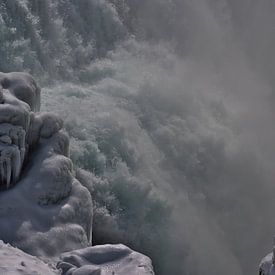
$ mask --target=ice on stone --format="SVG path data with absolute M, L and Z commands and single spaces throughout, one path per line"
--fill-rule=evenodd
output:
M 110 275 L 114 274 L 119 275 L 153 275 L 154 273 L 151 260 L 148 257 L 136 252 L 132 250 L 126 246 L 121 244 L 113 245 L 103 245 L 90 247 L 78 250 L 65 253 L 61 256 L 61 261 L 57 264 L 58 268 L 62 269 L 62 275 L 83 274 L 91 274 Z
M 148 257 L 134 251 L 123 245 L 107 245 L 90 247 L 92 240 L 93 205 L 90 191 L 75 178 L 72 162 L 69 157 L 69 137 L 63 130 L 63 121 L 57 116 L 51 113 L 35 113 L 39 110 L 40 102 L 40 90 L 30 75 L 21 73 L 0 74 L 0 191 L 0 239 L 19 248 L 19 250 L 0 242 L 0 274 L 44 274 L 61 274 L 55 269 L 51 268 L 39 260 L 25 253 L 49 259 L 52 263 L 59 260 L 58 268 L 66 275 L 85 275 L 89 274 L 100 275 L 145 275 L 154 274 L 151 261 Z M 59 258 L 60 254 L 66 251 L 72 251 L 64 254 Z
M 61 273 L 57 269 L 53 267 L 48 265 L 41 260 L 35 257 L 29 255 L 20 250 L 9 245 L 5 244 L 0 240 L 0 274 L 7 275 L 56 275 Z

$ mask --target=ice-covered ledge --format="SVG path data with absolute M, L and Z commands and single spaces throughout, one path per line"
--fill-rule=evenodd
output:
M 1 189 L 0 196 L 0 239 L 12 244 L 34 255 L 56 257 L 62 252 L 87 246 L 91 242 L 92 222 L 92 201 L 91 196 L 87 189 L 75 178 L 72 163 L 69 157 L 69 138 L 62 128 L 63 124 L 59 117 L 51 113 L 39 113 L 40 101 L 40 89 L 32 77 L 25 73 L 0 73 L 0 185 Z
M 134 251 L 124 245 L 120 244 L 116 245 L 109 245 L 103 245 L 90 247 L 66 253 L 61 255 L 61 260 L 58 264 L 57 267 L 61 269 L 63 275 L 80 274 L 109 275 L 117 274 L 115 275 L 152 275 L 154 274 L 151 260 L 148 257 Z
M 275 275 L 275 237 L 273 240 L 273 252 L 264 257 L 261 262 L 259 266 L 259 275 Z
M 130 275 L 145 275 L 154 274 L 151 261 L 148 257 L 134 251 L 123 245 L 107 245 L 91 247 L 93 207 L 90 192 L 75 178 L 72 162 L 69 158 L 69 138 L 62 128 L 63 124 L 62 119 L 51 113 L 40 113 L 40 89 L 34 80 L 29 74 L 21 73 L 0 73 L 0 225 L 0 239 L 13 246 L 7 245 L 0 241 L 0 274 L 30 274 L 99 275 Z M 37 258 L 29 255 L 41 257 L 54 265 L 58 262 L 57 269 L 46 264 Z
M 29 255 L 25 253 L 19 249 L 15 248 L 0 241 L 0 274 L 4 274 L 9 275 L 9 274 L 16 275 L 47 275 L 56 275 L 61 273 L 57 269 L 45 263 L 36 257 Z
M 130 249 L 123 245 L 106 245 L 90 247 L 66 253 L 60 256 L 60 260 L 57 265 L 53 262 L 49 261 L 47 263 L 36 257 L 25 253 L 21 250 L 4 243 L 0 239 L 0 274 L 21 275 L 55 275 L 59 274 L 66 275 L 136 275 L 154 275 L 151 260 L 147 257 Z

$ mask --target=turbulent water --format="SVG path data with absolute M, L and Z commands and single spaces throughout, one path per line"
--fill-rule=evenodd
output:
M 275 231 L 274 139 L 275 135 L 273 120 L 274 116 L 275 62 L 275 2 L 271 0 L 195 0 L 81 0 L 0 0 L 0 71 L 28 71 L 35 75 L 43 89 L 43 109 L 58 113 L 65 119 L 65 126 L 71 137 L 71 156 L 76 166 L 81 169 L 76 173 L 89 188 L 94 200 L 94 244 L 122 242 L 151 257 L 157 274 L 193 275 L 210 274 L 236 275 L 255 274 L 259 260 L 271 247 L 270 241 Z

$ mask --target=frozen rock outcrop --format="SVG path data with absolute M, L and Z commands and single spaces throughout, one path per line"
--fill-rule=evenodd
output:
M 39 111 L 40 107 L 40 89 L 31 75 L 24 73 L 20 72 L 2 73 L 0 71 L 0 84 L 2 88 L 3 89 L 7 90 L 15 97 L 21 101 L 27 103 L 31 110 L 34 111 Z
M 52 262 L 45 263 L 39 258 L 26 254 L 21 250 L 4 243 L 0 240 L 0 274 L 19 275 L 55 275 L 59 274 L 66 275 L 143 275 L 154 275 L 151 260 L 147 257 L 139 253 L 138 253 L 123 245 L 106 245 L 90 247 L 61 254 L 60 261 L 57 266 Z
M 69 157 L 69 138 L 62 128 L 63 124 L 62 120 L 54 114 L 38 112 L 40 105 L 40 89 L 30 75 L 23 73 L 0 73 L 0 232 L 0 239 L 14 246 L 6 245 L 0 240 L 0 274 L 24 274 L 29 275 L 34 274 L 49 275 L 58 274 L 73 275 L 114 275 L 145 275 L 154 274 L 151 261 L 148 257 L 134 251 L 123 245 L 107 245 L 90 247 L 92 234 L 92 200 L 89 192 L 75 177 L 72 163 Z M 29 255 L 24 252 L 47 259 L 52 263 L 59 261 L 56 269 L 49 266 L 37 258 Z M 61 255 L 60 254 L 67 251 L 72 251 Z
M 36 118 L 33 111 L 38 111 L 40 107 L 40 89 L 36 84 L 32 77 L 28 74 L 22 73 L 7 73 L 9 74 L 0 73 L 0 175 L 1 173 L 0 182 L 1 182 L 0 187 L 3 189 L 8 188 L 17 181 L 24 163 L 26 154 L 28 150 L 34 141 L 33 131 L 39 131 L 39 127 L 36 126 L 38 120 Z M 38 133 L 35 138 L 38 139 Z
M 272 263 L 273 253 L 271 253 L 269 254 L 263 258 L 260 264 L 259 269 L 259 275 L 272 275 L 270 274 L 274 275 L 275 273 L 270 273 L 271 268 L 273 264 Z
M 152 275 L 154 274 L 151 261 L 148 257 L 136 252 L 125 246 L 121 244 L 117 245 L 104 245 L 91 247 L 78 250 L 66 253 L 61 256 L 61 262 L 58 263 L 57 267 L 61 269 L 63 275 L 83 275 L 87 274 L 92 275 L 114 275 L 112 274 L 121 275 Z
M 259 275 L 275 275 L 275 239 L 274 237 L 273 244 L 273 252 L 264 257 L 261 262 L 259 268 Z
M 72 163 L 68 156 L 69 152 L 69 140 L 67 135 L 62 129 L 62 120 L 54 114 L 48 113 L 38 113 L 40 102 L 40 89 L 30 75 L 23 73 L 0 73 L 0 187 L 0 239 L 10 243 L 34 255 L 57 257 L 62 252 L 87 246 L 91 240 L 92 216 L 92 202 L 90 194 L 75 178 Z
M 39 259 L 35 257 L 29 255 L 20 250 L 9 245 L 7 245 L 0 241 L 0 274 L 9 275 L 56 275 L 61 273 L 58 270 L 46 264 Z

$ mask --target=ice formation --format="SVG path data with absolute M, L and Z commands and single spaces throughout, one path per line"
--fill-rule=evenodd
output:
M 62 269 L 62 274 L 67 275 L 87 274 L 102 275 L 114 274 L 141 275 L 150 275 L 154 274 L 151 262 L 149 258 L 139 253 L 135 252 L 127 247 L 121 244 L 117 245 L 105 245 L 90 247 L 66 253 L 61 256 L 61 262 L 58 263 L 58 268 Z
M 264 257 L 261 262 L 259 268 L 259 275 L 275 275 L 275 239 L 274 237 L 273 244 L 273 252 Z
M 11 275 L 55 275 L 60 274 L 58 270 L 46 264 L 42 261 L 36 257 L 31 256 L 18 249 L 11 246 L 7 245 L 0 241 L 0 274 Z
M 1 90 L 0 121 L 0 175 L 2 191 L 8 190 L 0 193 L 1 206 L 0 211 L 0 237 L 5 241 L 13 244 L 35 255 L 56 256 L 61 252 L 82 247 L 88 244 L 91 240 L 92 204 L 90 193 L 75 179 L 71 161 L 68 157 L 69 151 L 69 141 L 67 135 L 62 129 L 62 120 L 56 115 L 49 113 L 38 113 L 40 104 L 40 90 L 31 76 L 24 73 L 0 73 Z M 15 188 L 10 187 L 16 184 Z
M 1 104 L 0 113 L 0 121 L 1 125 L 0 130 L 0 172 L 1 188 L 7 189 L 18 180 L 22 168 L 24 163 L 26 152 L 33 141 L 30 133 L 32 133 L 36 123 L 33 111 L 38 111 L 40 107 L 40 89 L 30 75 L 23 73 L 7 73 L 9 74 L 0 73 L 0 100 Z M 26 134 L 28 135 L 26 140 Z
M 0 270 L 7 274 L 57 274 L 57 270 L 47 270 L 48 266 L 23 252 L 46 258 L 53 263 L 57 262 L 61 253 L 68 251 L 72 251 L 62 256 L 58 267 L 65 275 L 80 274 L 138 274 L 153 274 L 151 260 L 147 257 L 133 251 L 122 245 L 113 246 L 111 245 L 91 247 L 92 227 L 93 208 L 91 195 L 87 188 L 76 179 L 71 160 L 69 158 L 69 140 L 67 134 L 62 130 L 63 122 L 59 117 L 51 113 L 38 112 L 40 103 L 40 90 L 30 75 L 21 73 L 0 74 L 1 91 L 0 118 L 0 189 L 0 239 L 20 249 L 16 249 L 0 242 Z M 82 248 L 84 250 L 71 250 Z
M 136 275 L 152 275 L 154 274 L 151 261 L 148 257 L 134 251 L 123 245 L 106 245 L 90 247 L 65 253 L 61 255 L 60 260 L 56 266 L 53 262 L 46 263 L 36 257 L 26 254 L 22 250 L 15 248 L 0 241 L 0 274 L 15 275 L 55 275 L 59 274 L 66 275 Z
M 64 119 L 64 124 L 71 137 L 71 157 L 77 165 L 95 174 L 93 188 L 95 242 L 120 242 L 135 246 L 140 251 L 146 251 L 152 258 L 158 274 L 207 274 L 240 275 L 257 273 L 259 260 L 264 255 L 275 226 L 273 210 L 275 206 L 274 194 L 275 132 L 274 122 L 275 90 L 275 38 L 274 34 L 275 18 L 275 1 L 271 0 L 196 0 L 80 0 L 2 0 L 0 6 L 0 71 L 23 70 L 31 72 L 43 83 L 43 110 L 58 112 Z M 160 193 L 173 209 L 170 214 L 163 203 L 158 199 Z M 140 230 L 135 230 L 137 222 Z

